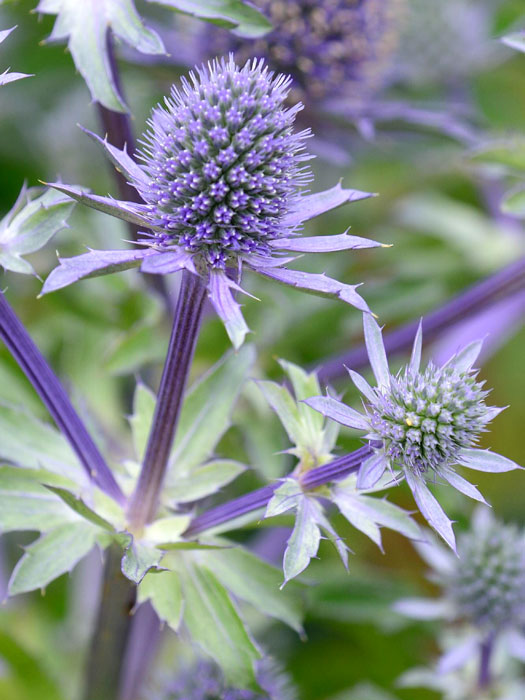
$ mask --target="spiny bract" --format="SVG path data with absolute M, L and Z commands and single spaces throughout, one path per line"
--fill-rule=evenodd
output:
M 439 470 L 439 466 L 455 464 L 460 448 L 468 448 L 475 444 L 486 423 L 487 408 L 484 402 L 488 392 L 482 390 L 482 383 L 476 382 L 476 373 L 471 370 L 461 372 L 452 364 L 439 368 L 430 363 L 424 372 L 416 373 L 407 368 L 396 377 L 391 377 L 390 388 L 375 389 L 376 401 L 365 405 L 373 432 L 383 441 L 386 453 L 395 464 L 407 467 L 417 474 Z
M 138 190 L 151 209 L 154 224 L 165 232 L 157 236 L 160 244 L 181 246 L 191 253 L 201 253 L 206 264 L 223 268 L 230 256 L 240 253 L 269 254 L 268 242 L 290 232 L 281 221 L 296 199 L 300 188 L 309 180 L 309 172 L 300 164 L 310 157 L 303 153 L 305 132 L 294 134 L 292 129 L 296 113 L 303 107 L 299 104 L 289 108 L 282 107 L 290 89 L 291 79 L 281 75 L 276 77 L 263 63 L 254 60 L 239 68 L 231 58 L 215 61 L 191 74 L 191 83 L 183 78 L 182 90 L 172 87 L 171 98 L 165 99 L 165 108 L 159 105 L 153 112 L 143 158 L 150 181 L 137 184 Z

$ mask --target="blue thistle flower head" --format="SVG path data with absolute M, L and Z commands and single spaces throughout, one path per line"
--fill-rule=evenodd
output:
M 289 234 L 290 230 L 283 221 L 283 217 L 296 204 L 299 191 L 312 177 L 303 164 L 309 157 L 304 151 L 304 141 L 309 132 L 293 133 L 293 124 L 301 103 L 289 108 L 283 106 L 290 89 L 291 77 L 275 76 L 262 61 L 249 61 L 240 69 L 231 58 L 214 61 L 182 81 L 182 89 L 172 88 L 171 97 L 154 109 L 142 156 L 148 180 L 137 183 L 137 188 L 150 209 L 153 225 L 161 229 L 158 244 L 166 246 L 176 245 L 202 258 L 206 265 L 224 268 L 232 257 L 244 253 L 270 254 L 269 242 Z
M 229 32 L 210 26 L 206 28 L 203 43 L 217 53 L 234 51 L 237 59 L 242 62 L 252 56 L 264 57 L 274 69 L 291 74 L 294 79 L 294 93 L 309 102 L 331 97 L 349 96 L 355 99 L 364 98 L 382 82 L 391 54 L 395 48 L 400 0 L 286 0 L 256 0 L 255 4 L 271 22 L 275 29 L 250 43 Z
M 363 414 L 330 396 L 307 398 L 306 403 L 316 410 L 344 425 L 365 431 L 375 453 L 361 465 L 357 485 L 361 489 L 373 488 L 388 467 L 397 478 L 405 478 L 420 510 L 430 524 L 455 551 L 455 539 L 451 523 L 427 485 L 427 481 L 445 481 L 462 493 L 480 502 L 485 502 L 478 489 L 454 470 L 455 464 L 485 472 L 504 472 L 519 468 L 514 462 L 493 452 L 474 447 L 491 420 L 503 409 L 486 405 L 485 400 L 488 394 L 473 367 L 482 347 L 482 341 L 472 343 L 456 354 L 442 368 L 430 363 L 424 371 L 420 370 L 422 347 L 422 324 L 418 327 L 409 364 L 394 377 L 390 372 L 380 327 L 370 314 L 363 315 L 366 345 L 370 362 L 378 386 L 373 387 L 359 374 L 350 370 L 351 379 L 363 396 Z
M 162 105 L 154 108 L 140 156 L 142 163 L 91 133 L 136 191 L 142 202 L 119 201 L 109 197 L 102 197 L 59 182 L 51 185 L 79 202 L 126 221 L 143 231 L 139 249 L 95 251 L 61 261 L 45 282 L 42 295 L 85 278 L 139 266 L 145 274 L 168 274 L 184 270 L 201 278 L 207 287 L 209 297 L 236 348 L 240 347 L 248 330 L 234 292 L 240 292 L 241 270 L 245 266 L 270 279 L 317 295 L 335 297 L 368 312 L 368 305 L 356 291 L 357 285 L 344 284 L 325 276 L 282 267 L 296 258 L 283 256 L 289 252 L 320 253 L 381 246 L 378 242 L 346 234 L 298 238 L 304 222 L 343 204 L 373 196 L 369 193 L 342 188 L 340 184 L 323 192 L 308 195 L 301 190 L 312 177 L 304 163 L 309 157 L 303 150 L 308 131 L 293 132 L 293 124 L 301 105 L 285 106 L 292 79 L 271 73 L 262 60 L 248 61 L 241 69 L 231 58 L 218 59 L 190 74 Z

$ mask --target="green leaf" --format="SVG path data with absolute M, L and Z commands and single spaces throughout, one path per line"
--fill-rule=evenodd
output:
M 501 203 L 501 208 L 504 213 L 521 218 L 525 218 L 525 188 L 520 188 L 507 193 L 504 197 Z
M 267 506 L 264 518 L 277 516 L 297 507 L 298 501 L 303 494 L 302 490 L 297 480 L 292 478 L 289 478 L 284 480 L 280 486 L 275 491 Z
M 144 539 L 153 544 L 157 545 L 178 542 L 181 538 L 182 533 L 186 530 L 191 520 L 191 515 L 176 515 L 158 519 L 146 527 L 144 533 Z
M 471 155 L 471 160 L 476 163 L 480 163 L 492 165 L 497 165 L 519 171 L 525 171 L 525 139 L 521 136 L 515 136 L 515 137 L 494 141 L 475 150 Z
M 286 387 L 280 385 L 271 381 L 258 381 L 257 385 L 261 390 L 266 399 L 272 408 L 277 414 L 290 440 L 295 445 L 302 443 L 302 428 L 301 418 L 297 404 Z
M 86 82 L 94 99 L 113 111 L 125 111 L 125 107 L 112 73 L 106 38 L 109 29 L 122 41 L 144 54 L 164 54 L 165 50 L 161 39 L 153 30 L 146 28 L 135 8 L 133 0 L 54 0 L 40 0 L 37 11 L 46 14 L 56 14 L 57 19 L 48 41 L 61 41 L 66 39 L 76 67 Z
M 28 531 L 35 530 L 41 532 L 46 532 L 64 523 L 76 518 L 66 506 L 53 494 L 23 470 L 13 467 L 0 467 L 0 533 L 15 531 Z
M 242 0 L 148 0 L 155 3 L 234 30 L 235 34 L 246 37 L 257 37 L 265 34 L 273 28 L 271 24 L 253 5 Z
M 141 382 L 137 382 L 133 402 L 133 413 L 129 420 L 131 427 L 135 455 L 138 461 L 142 463 L 146 447 L 155 408 L 156 398 L 154 392 Z
M 316 557 L 321 538 L 321 534 L 316 515 L 316 511 L 319 506 L 313 498 L 303 496 L 298 501 L 296 518 L 294 528 L 288 541 L 283 561 L 283 570 L 286 583 L 306 569 L 312 557 Z
M 207 563 L 221 583 L 234 595 L 252 605 L 265 615 L 269 615 L 282 621 L 300 633 L 302 629 L 303 606 L 298 585 L 293 586 L 283 591 L 279 590 L 282 579 L 281 571 L 275 567 L 263 561 L 245 549 L 238 547 L 216 551 L 209 551 L 202 554 L 202 561 Z
M 122 375 L 137 372 L 143 368 L 145 364 L 163 361 L 166 355 L 167 347 L 167 339 L 159 330 L 157 325 L 148 322 L 139 324 L 124 333 L 111 348 L 105 364 L 107 371 L 115 375 Z
M 96 529 L 93 525 L 84 521 L 77 521 L 61 525 L 40 537 L 37 541 L 27 547 L 25 553 L 16 566 L 9 581 L 8 592 L 11 596 L 30 591 L 43 588 L 54 579 L 63 574 L 71 571 L 78 562 L 91 550 L 95 543 Z
M 35 252 L 45 246 L 54 235 L 67 226 L 67 219 L 74 206 L 74 202 L 56 191 L 48 190 L 43 193 L 42 188 L 32 188 L 28 190 L 24 186 L 13 208 L 0 222 L 0 266 L 10 271 L 27 274 L 35 274 L 33 266 L 21 256 Z
M 184 613 L 184 622 L 193 640 L 218 663 L 224 674 L 226 683 L 234 687 L 257 690 L 254 668 L 254 663 L 260 656 L 225 589 L 209 569 L 202 566 L 195 566 L 188 556 L 179 571 L 181 578 L 185 602 Z
M 216 492 L 232 481 L 246 469 L 245 465 L 232 460 L 215 460 L 193 470 L 189 476 L 182 476 L 174 482 L 172 486 L 164 491 L 164 497 L 177 503 L 185 503 L 195 501 Z
M 183 602 L 182 589 L 179 575 L 175 572 L 171 571 L 160 571 L 146 574 L 138 586 L 137 602 L 141 604 L 149 599 L 160 620 L 169 625 L 174 631 L 178 631 L 182 620 Z
M 122 572 L 127 578 L 135 583 L 139 584 L 148 571 L 157 567 L 163 556 L 163 552 L 153 546 L 137 542 L 133 540 L 125 551 L 121 565 Z
M 0 458 L 24 468 L 37 470 L 43 468 L 55 474 L 65 477 L 75 484 L 86 487 L 89 483 L 85 472 L 71 448 L 63 436 L 52 426 L 37 419 L 19 407 L 11 406 L 0 402 Z
M 243 383 L 255 360 L 255 350 L 248 344 L 237 353 L 229 352 L 207 373 L 191 387 L 185 398 L 180 417 L 177 435 L 170 459 L 170 471 L 167 477 L 167 487 L 175 486 L 178 478 L 189 473 L 193 468 L 201 465 L 209 459 L 218 442 L 230 425 L 232 412 Z
M 62 488 L 48 485 L 46 488 L 55 494 L 72 510 L 82 517 L 84 519 L 100 527 L 111 532 L 115 531 L 113 525 L 99 515 L 93 510 L 85 504 L 83 500 L 79 498 L 74 494 Z

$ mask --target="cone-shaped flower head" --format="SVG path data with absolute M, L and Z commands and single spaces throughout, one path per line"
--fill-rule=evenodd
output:
M 311 177 L 303 162 L 310 157 L 303 150 L 308 131 L 293 133 L 293 123 L 301 105 L 285 106 L 292 79 L 272 74 L 260 59 L 247 62 L 241 69 L 231 58 L 217 60 L 191 74 L 189 80 L 183 80 L 181 89 L 173 88 L 170 98 L 153 110 L 149 131 L 145 136 L 140 165 L 126 153 L 91 134 L 137 191 L 144 203 L 127 202 L 91 194 L 78 188 L 55 182 L 52 186 L 84 204 L 127 221 L 142 230 L 149 229 L 138 242 L 141 250 L 91 251 L 75 258 L 63 259 L 44 284 L 44 294 L 85 278 L 139 266 L 145 273 L 168 274 L 184 269 L 203 278 L 212 302 L 234 345 L 239 348 L 248 329 L 232 290 L 240 291 L 240 274 L 243 264 L 270 279 L 319 295 L 336 297 L 367 312 L 367 304 L 355 290 L 358 285 L 343 284 L 326 276 L 282 268 L 295 258 L 283 256 L 283 252 L 316 253 L 381 246 L 378 242 L 345 234 L 298 239 L 299 230 L 304 222 L 345 203 L 371 197 L 369 193 L 343 189 L 340 185 L 309 196 L 300 190 Z
M 486 528 L 465 534 L 458 540 L 458 549 L 459 559 L 449 585 L 450 595 L 455 600 L 459 615 L 481 628 L 495 630 L 508 625 L 517 625 L 525 623 L 525 537 L 516 527 L 493 521 Z
M 421 511 L 431 525 L 454 550 L 455 540 L 450 522 L 425 482 L 443 480 L 461 492 L 479 501 L 485 502 L 478 489 L 457 473 L 453 467 L 458 464 L 481 471 L 502 472 L 518 468 L 514 462 L 489 451 L 475 448 L 478 439 L 488 424 L 502 409 L 486 406 L 485 399 L 487 394 L 472 367 L 481 349 L 481 341 L 474 342 L 455 355 L 442 368 L 429 363 L 425 371 L 420 369 L 422 345 L 422 325 L 418 328 L 409 364 L 394 377 L 390 373 L 380 327 L 368 313 L 364 318 L 365 339 L 370 362 L 378 385 L 372 388 L 363 377 L 350 369 L 350 376 L 363 397 L 364 412 L 360 413 L 332 397 L 315 397 L 306 401 L 313 408 L 347 426 L 367 431 L 367 438 L 373 442 L 375 454 L 363 463 L 359 473 L 358 488 L 370 488 L 380 479 L 386 469 L 399 470 L 406 480 Z
M 222 53 L 233 50 L 241 62 L 252 56 L 265 57 L 273 68 L 291 74 L 295 80 L 294 90 L 308 102 L 332 96 L 339 97 L 343 95 L 358 99 L 365 96 L 381 82 L 396 41 L 400 0 L 286 0 L 256 0 L 255 4 L 272 23 L 274 30 L 250 43 L 228 32 L 210 26 L 205 33 L 206 44 L 212 52 Z
M 234 252 L 269 254 L 268 242 L 286 235 L 290 231 L 283 223 L 283 217 L 296 203 L 299 189 L 310 177 L 301 164 L 310 157 L 305 154 L 303 142 L 307 132 L 293 134 L 294 115 L 303 107 L 284 108 L 292 79 L 282 76 L 275 77 L 262 62 L 249 62 L 240 70 L 231 58 L 228 62 L 217 61 L 191 75 L 191 83 L 183 79 L 182 90 L 172 87 L 171 97 L 153 111 L 144 159 L 148 181 L 138 184 L 139 192 L 150 206 L 154 225 L 162 229 L 162 241 L 167 245 L 179 245 L 189 252 L 200 254 L 208 265 L 224 268 Z

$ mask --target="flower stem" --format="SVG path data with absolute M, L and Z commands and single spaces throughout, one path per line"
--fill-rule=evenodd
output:
M 9 304 L 4 294 L 0 292 L 0 337 L 42 400 L 56 424 L 75 452 L 88 475 L 99 487 L 118 502 L 123 504 L 125 499 L 121 490 L 104 459 L 75 410 L 59 380 L 33 341 Z
M 249 513 L 260 509 L 266 506 L 272 497 L 279 483 L 275 483 L 256 490 L 206 511 L 193 519 L 184 534 L 186 538 L 193 537 L 207 530 L 211 529 Z M 302 477 L 301 484 L 305 489 L 313 489 L 329 482 L 341 479 L 358 470 L 362 462 L 370 456 L 372 448 L 367 445 L 349 454 L 338 458 L 329 463 L 311 470 Z
M 501 270 L 479 282 L 429 314 L 423 320 L 423 337 L 426 344 L 430 343 L 446 329 L 465 318 L 487 308 L 493 303 L 525 289 L 525 257 L 510 264 Z M 366 346 L 362 344 L 353 348 L 350 352 L 324 361 L 318 368 L 319 381 L 324 385 L 340 380 L 347 375 L 346 367 L 357 370 L 367 367 L 369 363 Z M 388 356 L 405 351 L 411 347 L 419 323 L 417 319 L 384 334 L 383 339 Z
M 97 620 L 88 658 L 83 700 L 116 700 L 119 696 L 123 662 L 132 621 L 131 612 L 135 604 L 136 588 L 121 572 L 122 549 L 118 546 L 114 544 L 107 549 Z
M 128 515 L 130 524 L 133 530 L 138 531 L 154 517 L 157 508 L 172 445 L 199 329 L 206 292 L 205 285 L 201 278 L 185 270 L 183 274 L 168 351 L 159 389 L 155 411 L 141 472 L 134 492 L 131 498 Z
M 492 681 L 492 678 L 490 668 L 490 662 L 493 649 L 494 639 L 491 634 L 481 645 L 480 652 L 480 661 L 478 679 L 478 687 L 481 689 L 485 689 L 489 687 Z

